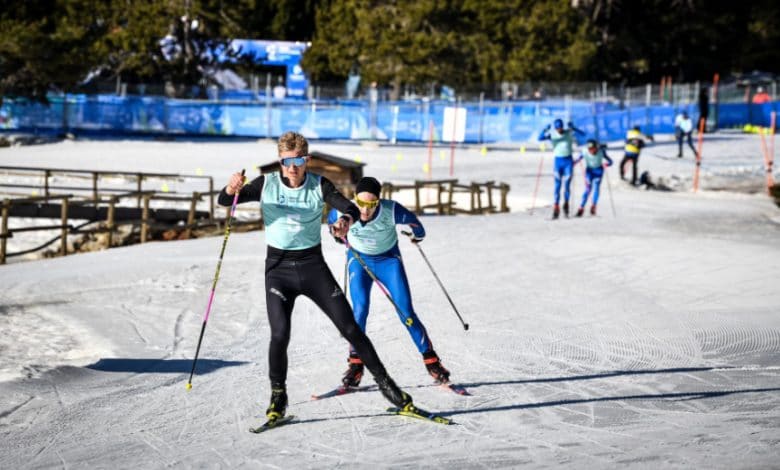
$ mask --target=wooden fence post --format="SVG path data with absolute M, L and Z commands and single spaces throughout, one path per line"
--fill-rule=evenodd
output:
M 501 198 L 500 207 L 501 212 L 508 212 L 509 210 L 507 203 L 507 198 L 510 187 L 507 183 L 500 183 Z
M 113 241 L 113 233 L 115 229 L 115 206 L 117 202 L 117 198 L 113 195 L 109 200 L 109 206 L 107 212 L 107 227 L 108 231 L 107 244 L 107 248 L 111 248 Z
M 138 194 L 137 201 L 137 207 L 141 208 L 141 197 L 143 174 L 138 172 L 137 177 L 137 188 L 136 190 Z
M 201 195 L 197 192 L 193 192 L 191 201 L 190 208 L 187 219 L 187 228 L 185 232 L 188 239 L 192 233 L 192 227 L 195 222 L 195 215 L 197 204 L 199 200 Z
M 458 180 L 454 180 L 449 182 L 449 193 L 447 214 L 451 216 L 454 212 L 453 202 L 454 187 Z
M 495 208 L 493 203 L 492 192 L 492 191 L 494 187 L 494 181 L 490 181 L 486 183 L 486 187 L 488 202 L 488 212 L 495 212 Z
M 150 194 L 144 194 L 143 197 L 142 222 L 141 227 L 140 242 L 144 244 L 147 240 L 149 229 L 149 210 Z
M 93 199 L 95 202 L 96 207 L 98 203 L 98 172 L 92 172 L 92 183 L 93 195 Z
M 44 173 L 44 195 L 47 199 L 49 196 L 49 178 L 51 174 L 51 171 L 47 169 Z M 47 201 L 48 203 L 48 198 Z
M 62 197 L 61 216 L 61 256 L 67 256 L 67 239 L 68 229 L 67 225 L 68 221 L 68 212 L 69 196 Z
M 8 218 L 10 210 L 10 200 L 6 198 L 2 203 L 2 220 L 0 223 L 0 264 L 5 264 L 6 260 L 6 252 L 8 232 Z

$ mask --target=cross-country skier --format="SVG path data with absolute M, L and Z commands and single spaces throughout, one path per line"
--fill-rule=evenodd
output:
M 585 136 L 585 133 L 573 126 L 571 122 L 568 123 L 568 129 L 564 129 L 563 121 L 560 119 L 555 119 L 553 126 L 548 125 L 539 135 L 538 140 L 550 140 L 553 147 L 553 153 L 555 157 L 554 170 L 555 185 L 554 192 L 554 198 L 553 219 L 558 219 L 560 212 L 560 191 L 562 182 L 564 187 L 564 198 L 563 209 L 564 213 L 568 218 L 569 212 L 570 186 L 573 167 L 572 158 L 574 138 L 574 133 Z
M 366 329 L 373 280 L 355 256 L 353 249 L 386 289 L 399 309 L 397 313 L 401 321 L 406 327 L 419 352 L 430 375 L 439 383 L 448 383 L 450 373 L 442 364 L 422 323 L 413 308 L 409 285 L 399 247 L 396 225 L 408 225 L 412 231 L 411 243 L 419 243 L 425 238 L 425 231 L 417 216 L 398 202 L 388 199 L 380 199 L 381 183 L 373 177 L 364 177 L 356 184 L 355 199 L 360 211 L 359 221 L 350 227 L 347 239 L 352 249 L 347 252 L 349 287 L 355 319 L 362 330 Z M 362 358 L 351 344 L 348 361 L 350 366 L 341 380 L 345 387 L 355 387 L 359 385 L 364 369 Z M 330 212 L 328 222 L 335 223 L 340 214 L 334 209 Z
M 370 341 L 355 320 L 348 302 L 326 263 L 321 250 L 321 218 L 325 202 L 336 208 L 344 214 L 331 225 L 335 236 L 345 236 L 350 225 L 361 216 L 357 207 L 344 197 L 327 178 L 307 172 L 306 167 L 309 159 L 307 139 L 296 132 L 286 132 L 278 139 L 278 154 L 281 171 L 259 176 L 245 186 L 241 173 L 233 174 L 218 199 L 220 205 L 231 206 L 234 193 L 239 192 L 238 203 L 261 201 L 267 246 L 265 281 L 267 312 L 271 333 L 269 349 L 269 372 L 272 394 L 266 414 L 270 421 L 285 416 L 287 404 L 286 382 L 288 366 L 287 348 L 290 338 L 291 316 L 296 298 L 300 295 L 310 298 L 331 320 L 342 334 L 353 346 L 371 372 L 383 395 L 400 409 L 412 409 L 412 397 L 400 389 L 390 377 Z
M 626 164 L 632 164 L 632 175 L 631 184 L 635 186 L 637 183 L 637 166 L 638 160 L 641 150 L 645 145 L 647 140 L 652 141 L 654 140 L 652 136 L 648 136 L 642 133 L 640 126 L 635 126 L 627 132 L 625 147 L 625 153 L 620 165 L 620 170 L 621 180 L 625 179 L 625 168 Z
M 689 147 L 690 147 L 696 158 L 697 153 L 692 141 L 692 134 L 694 126 L 693 122 L 689 117 L 687 112 L 685 111 L 676 116 L 674 124 L 675 136 L 678 143 L 678 158 L 683 158 L 683 142 L 686 138 Z
M 600 192 L 600 188 L 605 166 L 611 166 L 613 162 L 606 153 L 605 146 L 599 146 L 596 140 L 588 139 L 586 150 L 582 152 L 574 162 L 575 164 L 584 159 L 586 163 L 586 181 L 585 188 L 580 206 L 576 214 L 577 217 L 581 217 L 584 213 L 584 209 L 591 191 L 593 191 L 593 198 L 590 211 L 591 215 L 596 215 L 596 210 Z M 606 159 L 606 165 L 603 163 Z

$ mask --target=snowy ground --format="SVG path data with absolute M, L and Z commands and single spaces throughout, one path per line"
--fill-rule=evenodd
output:
M 705 140 L 702 188 L 739 188 L 735 191 L 639 191 L 619 181 L 617 169 L 609 169 L 614 213 L 605 181 L 598 217 L 549 221 L 552 177 L 542 178 L 533 215 L 529 213 L 541 153 L 532 150 L 458 148 L 454 175 L 464 181 L 494 180 L 509 183 L 512 214 L 424 218 L 429 235 L 422 246 L 471 329 L 464 331 L 416 248 L 401 240 L 416 307 L 453 378 L 471 391 L 472 397 L 456 396 L 430 384 L 420 358 L 385 298 L 375 292 L 368 331 L 393 377 L 423 406 L 450 416 L 459 425 L 448 427 L 386 415 L 387 402 L 375 391 L 315 402 L 308 397 L 336 385 L 346 365 L 346 344 L 312 303 L 300 299 L 294 311 L 288 389 L 297 423 L 260 436 L 245 431 L 259 422 L 269 396 L 266 355 L 269 332 L 265 318 L 263 286 L 264 232 L 236 233 L 230 237 L 192 391 L 185 389 L 222 238 L 146 244 L 75 256 L 0 266 L 0 468 L 150 468 L 173 467 L 241 468 L 428 467 L 480 468 L 553 467 L 588 468 L 777 468 L 780 455 L 780 295 L 778 284 L 780 211 L 762 192 L 762 160 L 757 136 L 713 134 Z M 193 173 L 198 168 L 221 183 L 231 172 L 273 160 L 273 142 L 73 142 L 0 150 L 3 165 Z M 366 174 L 401 183 L 424 178 L 427 148 L 313 143 L 311 148 L 367 162 Z M 639 165 L 676 188 L 689 187 L 694 168 L 689 153 L 681 160 L 668 137 L 644 152 Z M 433 178 L 448 178 L 450 148 L 435 148 Z M 343 268 L 342 248 L 325 239 L 324 252 L 338 278 Z M 583 186 L 580 171 L 574 183 L 577 197 Z M 549 173 L 553 158 L 546 156 L 543 169 Z

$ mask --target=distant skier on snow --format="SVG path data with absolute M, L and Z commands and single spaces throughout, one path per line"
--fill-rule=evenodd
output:
M 586 150 L 581 152 L 577 159 L 573 161 L 575 165 L 584 159 L 586 163 L 586 182 L 581 203 L 576 214 L 577 218 L 582 216 L 591 191 L 593 192 L 593 198 L 590 211 L 591 215 L 596 215 L 597 207 L 602 179 L 606 167 L 610 166 L 614 163 L 607 154 L 604 146 L 599 146 L 596 140 L 588 139 Z M 603 161 L 606 160 L 606 165 Z
M 411 243 L 420 243 L 427 234 L 417 216 L 398 202 L 388 199 L 380 199 L 381 183 L 373 177 L 364 177 L 357 184 L 355 190 L 355 201 L 359 207 L 360 215 L 359 221 L 350 227 L 347 240 L 351 248 L 347 252 L 349 290 L 356 322 L 365 332 L 369 308 L 373 279 L 356 257 L 355 252 L 387 290 L 398 309 L 397 314 L 409 333 L 418 350 L 429 373 L 436 382 L 444 384 L 449 382 L 450 373 L 442 364 L 422 323 L 413 308 L 410 289 L 399 247 L 396 225 L 407 225 L 412 229 Z M 363 361 L 350 344 L 349 367 L 342 379 L 344 387 L 357 387 L 361 380 L 364 368 Z M 332 208 L 328 220 L 329 225 L 339 219 L 339 212 Z
M 564 188 L 564 198 L 563 209 L 564 213 L 568 218 L 569 212 L 570 186 L 573 169 L 573 162 L 572 158 L 575 133 L 584 136 L 585 134 L 582 130 L 575 128 L 572 122 L 568 122 L 568 128 L 564 129 L 563 121 L 560 119 L 555 119 L 552 128 L 549 124 L 538 136 L 538 141 L 550 140 L 553 147 L 553 153 L 555 157 L 554 168 L 555 187 L 554 188 L 554 198 L 553 219 L 558 219 L 560 212 L 560 192 L 562 183 Z

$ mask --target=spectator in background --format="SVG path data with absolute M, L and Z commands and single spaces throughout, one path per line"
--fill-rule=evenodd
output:
M 705 122 L 704 127 L 706 133 L 706 129 L 709 109 L 709 89 L 706 87 L 702 87 L 699 92 L 698 100 L 699 120 L 704 119 Z
M 675 118 L 675 136 L 677 140 L 679 149 L 677 157 L 682 159 L 683 153 L 683 141 L 686 137 L 689 146 L 692 150 L 695 158 L 698 155 L 692 142 L 692 132 L 694 126 L 686 111 L 684 111 Z
M 637 165 L 640 152 L 648 140 L 652 141 L 654 140 L 652 136 L 648 136 L 642 133 L 640 126 L 635 126 L 627 132 L 625 147 L 625 153 L 620 165 L 620 172 L 621 180 L 625 180 L 625 166 L 629 163 L 632 167 L 632 173 L 631 184 L 636 187 L 637 181 Z
M 764 89 L 763 87 L 759 86 L 755 95 L 753 96 L 752 101 L 753 104 L 763 104 L 771 101 L 771 97 L 769 95 Z

